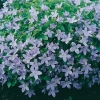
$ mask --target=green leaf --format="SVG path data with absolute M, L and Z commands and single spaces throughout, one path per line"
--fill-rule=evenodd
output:
M 46 82 L 47 80 L 50 81 L 51 79 L 51 78 L 47 76 L 45 76 L 44 79 Z
M 100 51 L 100 47 L 96 47 L 96 48 L 98 51 L 99 53 Z
M 9 80 L 7 83 L 8 88 L 12 87 L 11 86 L 11 82 Z
M 17 80 L 14 80 L 11 85 L 11 86 L 15 86 L 17 82 Z
M 64 29 L 63 25 L 57 25 L 57 28 L 61 30 L 61 31 L 65 31 L 65 27 Z
M 69 32 L 73 32 L 73 26 L 69 24 L 68 25 L 67 27 Z
M 73 100 L 74 99 L 70 96 L 69 95 L 69 100 Z
M 48 36 L 43 34 L 39 36 L 36 38 L 44 40 L 48 40 Z
M 48 40 L 48 36 L 44 35 L 42 37 L 43 40 Z

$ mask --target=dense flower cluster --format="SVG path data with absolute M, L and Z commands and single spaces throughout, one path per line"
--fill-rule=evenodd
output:
M 73 87 L 77 89 L 81 89 L 83 85 L 88 84 L 89 87 L 96 83 L 100 84 L 100 70 L 99 66 L 100 62 L 100 8 L 100 0 L 94 1 L 96 0 L 8 0 L 3 4 L 3 8 L 0 11 L 0 83 L 9 85 L 7 87 L 13 86 L 17 83 L 23 92 L 30 97 L 35 94 L 35 91 L 37 86 L 41 89 L 43 93 L 47 93 L 55 97 L 57 92 L 59 92 L 58 87 L 60 86 L 63 88 L 69 88 Z

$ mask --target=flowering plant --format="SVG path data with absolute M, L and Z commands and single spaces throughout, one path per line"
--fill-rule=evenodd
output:
M 100 70 L 99 66 L 100 62 L 100 45 L 99 47 L 100 39 L 100 0 L 97 1 L 93 0 L 19 0 L 8 0 L 3 4 L 3 8 L 0 11 L 0 82 L 3 84 L 7 84 L 8 87 L 18 84 L 24 93 L 30 97 L 35 94 L 36 87 L 38 86 L 44 93 L 48 92 L 48 95 L 55 97 L 57 92 L 59 92 L 58 87 L 59 85 L 63 88 L 69 88 L 74 87 L 79 90 L 84 84 L 88 84 L 89 87 L 96 83 L 100 84 Z

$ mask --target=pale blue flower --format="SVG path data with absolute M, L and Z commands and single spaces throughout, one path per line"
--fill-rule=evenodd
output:
M 13 22 L 12 27 L 12 29 L 16 30 L 15 31 L 20 29 L 20 24 L 16 24 L 18 23 Z
M 67 78 L 65 78 L 65 81 L 61 81 L 62 88 L 65 88 L 66 87 L 70 89 L 71 87 L 72 82 L 67 80 L 69 79 Z
M 35 90 L 29 90 L 24 94 L 27 95 L 29 96 L 30 99 L 32 96 L 32 95 L 36 95 L 34 91 Z
M 62 72 L 65 72 L 65 77 L 69 76 L 67 75 L 72 75 L 72 66 L 69 66 L 69 67 L 65 65 L 63 69 L 62 68 Z
M 34 19 L 34 20 L 38 20 L 38 17 L 39 11 L 36 11 L 31 5 L 31 9 L 29 10 L 30 14 Z
M 42 20 L 41 18 L 41 23 L 43 24 L 47 22 L 48 22 L 49 18 L 46 14 Z
M 12 42 L 8 45 L 12 45 L 10 46 L 14 48 L 15 47 L 17 47 L 17 42 L 16 44 L 17 38 L 16 40 L 12 40 Z
M 59 57 L 63 59 L 64 63 L 65 62 L 70 58 L 72 57 L 68 54 L 68 50 L 65 51 L 65 53 L 63 49 L 61 49 Z
M 29 24 L 30 22 L 31 24 L 36 20 L 34 18 L 30 18 L 29 20 Z M 27 33 L 28 33 L 28 32 L 27 31 Z
M 48 95 L 52 95 L 54 98 L 56 95 L 56 93 L 60 92 L 57 90 L 50 90 L 48 93 Z
M 0 27 L 0 30 L 4 29 L 4 25 L 3 23 Z
M 40 54 L 40 52 L 39 48 L 34 46 L 35 47 L 30 47 L 30 50 L 26 51 L 28 53 L 34 58 L 39 54 Z
M 37 65 L 34 69 L 33 67 L 30 68 L 31 72 L 30 77 L 33 77 L 34 75 L 35 80 L 37 80 L 39 75 L 43 74 L 42 73 L 41 71 L 38 71 L 38 67 Z
M 10 4 L 13 3 L 13 0 L 8 0 L 6 1 Z
M 92 81 L 93 83 L 97 83 L 98 82 L 98 78 L 95 74 L 93 77 L 92 75 Z
M 79 63 L 83 65 L 87 65 L 88 63 L 88 59 L 84 58 L 81 58 L 79 62 Z
M 51 81 L 47 81 L 47 85 L 46 89 L 49 90 L 49 89 L 54 90 L 56 89 L 54 88 L 58 85 L 52 80 Z
M 85 55 L 86 55 L 88 51 L 89 53 L 90 51 L 88 46 L 81 46 L 80 53 L 84 52 L 82 53 Z
M 31 68 L 34 68 L 41 65 L 41 63 L 36 60 L 38 59 L 34 59 L 34 61 L 32 62 L 30 62 Z
M 91 52 L 91 57 L 90 57 L 93 62 L 94 59 L 95 61 L 98 56 L 97 52 L 98 54 L 98 50 L 93 49 Z
M 17 73 L 18 74 L 19 73 L 21 69 L 20 70 L 20 66 L 14 66 L 12 69 L 12 74 Z
M 51 16 L 52 18 L 56 18 L 58 15 L 57 10 L 53 11 L 55 12 L 51 12 Z
M 88 3 L 92 3 L 91 2 L 90 0 L 84 0 L 84 2 Z
M 62 14 L 66 17 L 69 15 L 69 12 L 66 11 Z
M 19 54 L 12 54 L 11 56 L 10 54 L 8 60 L 14 61 L 16 57 L 17 59 L 18 55 Z
M 43 11 L 47 11 L 49 8 L 49 7 L 43 4 L 42 4 L 41 8 Z
M 7 13 L 8 11 L 8 7 L 4 6 L 2 10 L 3 13 Z
M 3 14 L 0 10 L 0 19 L 4 18 L 3 17 Z
M 77 6 L 80 5 L 81 1 L 82 0 L 74 0 L 74 2 Z
M 68 42 L 72 40 L 71 34 L 70 33 L 60 41 L 62 41 L 66 43 L 66 44 L 70 43 Z
M 83 65 L 81 71 L 85 72 L 84 73 L 84 74 L 88 74 L 90 70 L 91 71 L 92 71 L 91 64 L 86 64 L 88 65 Z
M 44 53 L 42 57 L 39 57 L 39 60 L 40 58 L 42 65 L 44 63 L 48 64 L 48 61 L 52 58 L 50 57 L 49 57 L 45 54 Z
M 56 49 L 59 49 L 58 43 L 55 43 L 55 45 L 52 41 L 50 44 L 48 42 L 47 46 L 48 50 L 52 52 L 55 52 Z
M 71 17 L 73 18 L 67 18 L 67 22 L 71 23 L 71 24 L 76 22 L 79 21 L 75 19 L 75 16 Z
M 49 60 L 49 61 L 47 65 L 47 66 L 51 66 L 54 70 L 55 66 L 59 63 L 53 59 Z
M 25 92 L 27 90 L 28 92 L 29 88 L 28 86 L 30 85 L 28 83 L 22 82 L 20 86 L 17 86 L 22 89 L 22 92 Z
M 78 55 L 79 53 L 79 49 L 81 46 L 81 44 L 79 44 L 75 45 L 77 44 L 73 42 L 71 43 L 72 47 L 70 49 L 71 52 L 75 51 Z
M 53 23 L 54 24 L 50 24 L 50 28 L 52 29 L 55 29 L 56 27 L 57 26 Z
M 20 73 L 17 73 L 21 76 L 17 79 L 19 80 L 23 80 L 21 79 L 25 80 L 26 76 L 25 78 L 26 74 L 26 71 L 20 71 Z
M 58 29 L 56 35 L 55 35 L 57 38 L 59 40 L 65 37 L 66 37 L 65 32 L 61 32 L 61 31 L 62 30 Z
M 52 81 L 54 81 L 54 83 L 59 84 L 60 84 L 61 76 L 60 78 L 56 75 L 53 79 L 52 77 Z
M 85 34 L 83 35 L 87 37 L 92 36 L 92 34 L 91 36 L 92 31 L 88 31 L 86 27 L 84 30 L 81 31 Z
M 75 79 L 79 77 L 80 74 L 84 74 L 81 72 L 80 66 L 79 68 L 73 68 L 73 72 L 72 75 L 74 79 L 75 77 Z
M 65 20 L 63 19 L 65 18 L 61 17 L 58 16 L 56 20 L 58 22 L 63 22 Z
M 54 32 L 48 29 L 47 30 L 44 34 L 45 35 L 46 35 L 50 38 L 52 38 L 52 36 L 54 33 Z
M 60 4 L 56 4 L 56 8 L 61 8 L 62 6 L 62 1 Z
M 7 30 L 11 30 L 13 26 L 12 26 L 11 22 L 8 23 L 4 25 L 6 26 Z
M 37 11 L 31 6 L 31 9 L 29 11 L 31 15 L 32 16 L 36 16 L 40 13 Z
M 67 64 L 70 65 L 74 65 L 74 57 L 71 56 L 71 58 L 69 58 Z
M 73 87 L 74 87 L 79 90 L 80 89 L 82 88 L 82 84 L 77 82 L 78 81 L 74 81 L 73 83 Z
M 86 46 L 87 46 L 88 38 L 89 37 L 83 36 L 81 40 L 79 42 L 85 45 Z
M 28 54 L 23 54 L 23 58 L 24 56 L 23 62 L 27 63 L 31 63 L 30 62 L 32 58 L 32 56 L 27 53 Z
M 10 41 L 14 41 L 14 35 L 12 34 L 10 34 L 6 37 L 6 41 L 9 42 Z

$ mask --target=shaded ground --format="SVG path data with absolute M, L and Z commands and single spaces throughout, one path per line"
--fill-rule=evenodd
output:
M 20 89 L 16 86 L 17 87 L 12 87 L 8 89 L 6 86 L 2 87 L 1 85 L 0 88 L 0 100 L 100 100 L 100 85 L 95 85 L 91 88 L 87 88 L 85 87 L 80 90 L 72 89 L 60 89 L 60 91 L 57 95 L 56 98 L 54 98 L 50 96 L 45 95 L 40 92 L 40 90 L 35 91 L 38 93 L 36 93 L 37 95 L 32 97 L 32 98 L 29 99 L 28 97 L 21 93 L 21 89 Z M 74 99 L 69 99 L 67 98 L 71 97 Z

